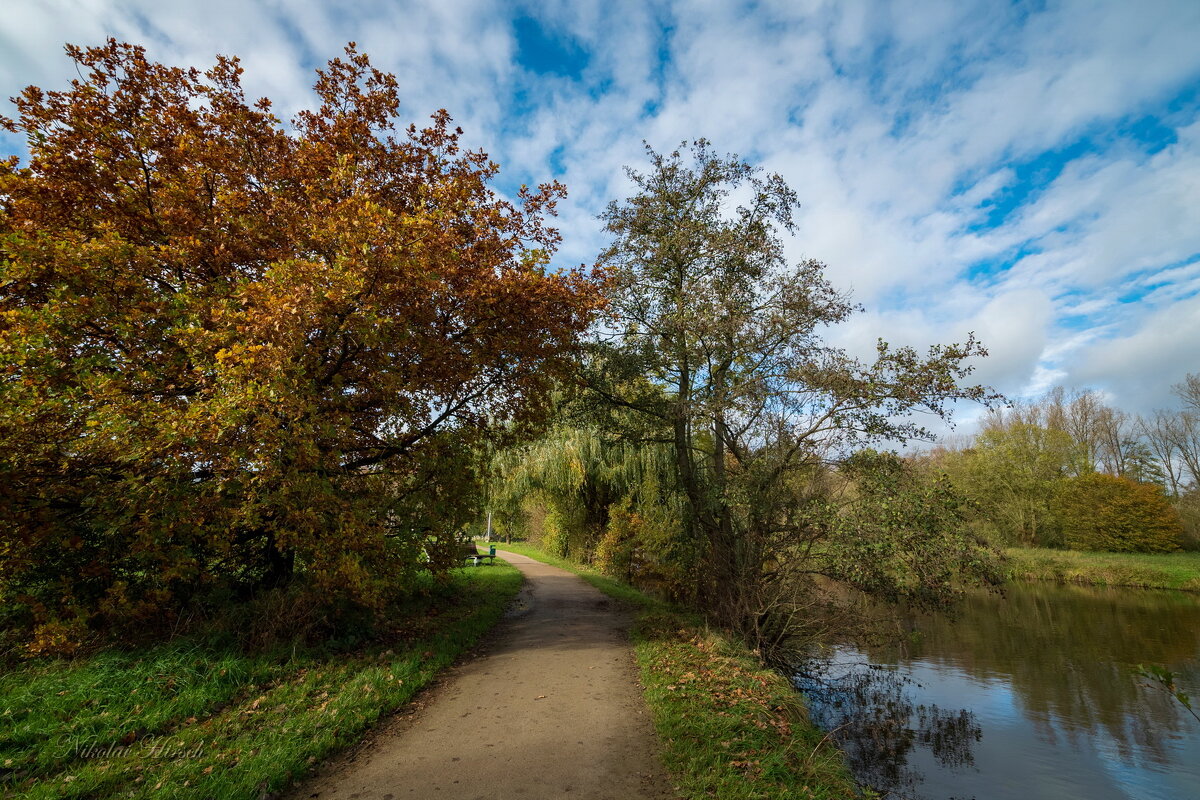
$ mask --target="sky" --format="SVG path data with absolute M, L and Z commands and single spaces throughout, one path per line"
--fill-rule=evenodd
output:
M 99 44 L 108 36 L 145 45 L 152 59 L 206 68 L 217 52 L 242 58 L 248 95 L 270 97 L 282 118 L 310 104 L 314 71 L 351 41 L 399 79 L 406 123 L 445 107 L 464 130 L 467 145 L 486 150 L 501 167 L 498 190 L 558 179 L 569 188 L 557 222 L 565 240 L 556 260 L 564 266 L 593 262 L 607 240 L 596 217 L 609 201 L 631 193 L 623 166 L 645 167 L 643 142 L 662 152 L 699 137 L 785 178 L 802 202 L 789 255 L 826 262 L 830 279 L 867 310 L 828 335 L 854 353 L 869 355 L 877 338 L 918 347 L 978 335 L 992 354 L 979 362 L 975 378 L 1016 399 L 1036 396 L 1055 385 L 1100 390 L 1111 403 L 1135 413 L 1176 406 L 1169 387 L 1200 368 L 1200 4 L 1195 0 L 1080 2 L 765 0 L 759 2 L 580 0 L 525 2 L 366 0 L 3 0 L 0 16 L 0 97 L 9 98 L 28 84 L 61 89 L 75 73 L 61 46 Z M 959 431 L 969 432 L 979 409 L 958 412 Z M 23 153 L 21 141 L 0 136 L 0 153 Z M 12 103 L 0 99 L 0 114 L 13 115 Z

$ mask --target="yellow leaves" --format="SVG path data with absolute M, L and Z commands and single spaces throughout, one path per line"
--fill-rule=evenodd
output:
M 68 620 L 53 619 L 35 626 L 33 632 L 31 641 L 26 646 L 27 653 L 32 656 L 45 656 L 50 655 L 69 656 L 77 652 L 87 634 L 87 628 L 83 621 L 77 618 Z
M 218 365 L 228 368 L 233 367 L 244 367 L 253 366 L 260 355 L 269 348 L 266 344 L 254 344 L 238 343 L 226 348 L 221 348 L 215 353 L 214 358 Z

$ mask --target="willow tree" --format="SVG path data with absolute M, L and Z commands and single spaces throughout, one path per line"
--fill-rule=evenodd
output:
M 613 241 L 600 260 L 611 271 L 610 316 L 599 337 L 592 361 L 590 385 L 610 406 L 655 429 L 672 450 L 674 478 L 686 502 L 682 525 L 705 553 L 695 574 L 695 600 L 720 620 L 741 626 L 761 614 L 765 591 L 786 572 L 796 578 L 819 572 L 854 584 L 857 564 L 828 557 L 837 550 L 819 546 L 821 539 L 854 533 L 824 523 L 814 509 L 824 502 L 821 486 L 827 465 L 868 443 L 929 436 L 908 414 L 919 409 L 945 418 L 950 400 L 986 398 L 985 388 L 960 384 L 970 371 L 966 359 L 986 354 L 972 336 L 965 343 L 931 347 L 926 354 L 878 342 L 874 359 L 864 362 L 825 341 L 825 332 L 859 310 L 825 278 L 825 265 L 811 258 L 792 265 L 785 257 L 782 236 L 792 233 L 797 196 L 778 175 L 766 175 L 738 158 L 717 156 L 704 140 L 664 156 L 648 148 L 649 171 L 628 170 L 636 191 L 629 199 L 611 204 L 602 218 Z M 970 562 L 969 548 L 940 548 L 923 539 L 922 558 Z M 869 588 L 900 597 L 914 595 L 908 582 L 896 579 L 885 585 L 876 580 Z
M 604 572 L 678 596 L 687 583 L 684 567 L 696 559 L 678 551 L 689 544 L 680 534 L 680 498 L 673 488 L 671 451 L 663 445 L 619 439 L 590 421 L 564 415 L 557 424 L 536 441 L 501 452 L 493 461 L 489 489 L 491 507 L 502 524 L 537 534 L 544 548 L 558 555 L 595 565 Z M 538 516 L 536 530 L 529 531 L 531 516 Z
M 369 603 L 411 569 L 430 536 L 457 527 L 471 482 L 465 454 L 542 413 L 550 382 L 563 372 L 600 299 L 597 284 L 580 272 L 555 272 L 546 265 L 560 237 L 545 223 L 563 189 L 556 184 L 523 191 L 515 204 L 490 189 L 497 167 L 481 152 L 464 151 L 444 110 L 425 127 L 397 125 L 398 83 L 351 46 L 317 75 L 317 105 L 283 126 L 265 100 L 246 100 L 236 59 L 220 57 L 206 73 L 152 63 L 140 48 L 111 41 L 101 48 L 66 48 L 81 76 L 62 92 L 28 88 L 15 100 L 19 117 L 0 124 L 28 141 L 29 161 L 0 160 L 0 564 L 0 601 L 21 604 L 32 622 L 155 619 L 213 585 L 272 585 L 302 571 L 326 591 Z

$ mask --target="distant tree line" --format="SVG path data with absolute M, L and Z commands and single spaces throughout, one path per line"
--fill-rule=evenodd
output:
M 979 434 L 968 441 L 945 442 L 923 457 L 929 466 L 946 471 L 973 503 L 972 524 L 996 543 L 1096 550 L 1152 552 L 1200 548 L 1200 374 L 1190 374 L 1173 389 L 1181 407 L 1156 411 L 1147 417 L 1133 415 L 1105 403 L 1098 391 L 1069 391 L 1058 387 L 1037 400 L 989 411 Z

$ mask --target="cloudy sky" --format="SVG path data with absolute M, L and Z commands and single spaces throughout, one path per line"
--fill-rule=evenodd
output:
M 846 347 L 867 353 L 877 336 L 908 345 L 958 340 L 974 329 L 992 352 L 977 375 L 1013 398 L 1037 394 L 1055 384 L 1100 389 L 1131 412 L 1174 405 L 1168 387 L 1200 367 L 1200 4 L 1195 0 L 1075 2 L 780 0 L 672 3 L 578 0 L 557 2 L 256 0 L 4 0 L 0 23 L 0 96 L 7 98 L 28 84 L 61 88 L 74 73 L 61 44 L 98 44 L 107 36 L 143 44 L 161 62 L 207 66 L 216 52 L 242 57 L 249 93 L 271 97 L 282 117 L 309 103 L 313 70 L 354 39 L 376 64 L 398 75 L 411 121 L 444 106 L 466 131 L 468 144 L 486 149 L 504 169 L 500 189 L 557 178 L 571 191 L 561 210 L 562 264 L 591 262 L 605 241 L 594 216 L 629 188 L 621 166 L 642 164 L 641 140 L 662 151 L 700 136 L 786 177 L 804 203 L 791 253 L 825 261 L 832 279 L 868 309 L 835 335 Z M 0 138 L 3 152 L 22 152 L 20 141 Z M 959 414 L 968 429 L 972 411 Z

